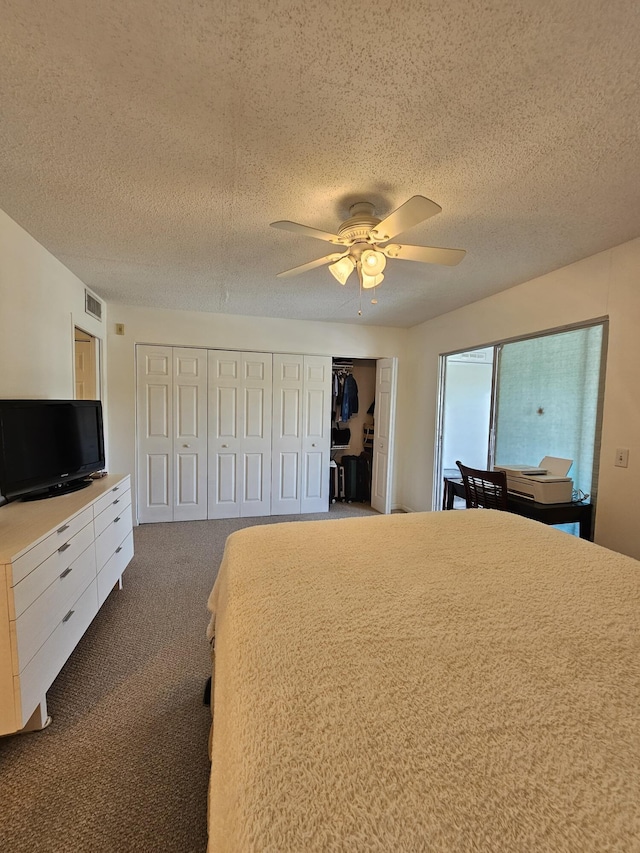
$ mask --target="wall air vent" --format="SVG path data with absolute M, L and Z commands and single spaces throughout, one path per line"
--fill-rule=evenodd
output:
M 85 290 L 85 312 L 101 322 L 102 320 L 102 302 L 99 300 L 87 290 Z

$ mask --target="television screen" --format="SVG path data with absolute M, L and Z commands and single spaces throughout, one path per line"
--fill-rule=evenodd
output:
M 71 483 L 103 468 L 105 463 L 101 401 L 59 400 L 0 400 L 0 492 L 6 500 L 47 489 L 51 495 L 62 489 L 66 483 Z

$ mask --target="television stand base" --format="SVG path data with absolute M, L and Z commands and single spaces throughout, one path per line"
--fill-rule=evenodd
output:
M 62 484 L 33 492 L 26 495 L 22 496 L 21 500 L 26 502 L 50 498 L 77 491 L 92 485 L 93 480 L 89 478 L 82 478 Z

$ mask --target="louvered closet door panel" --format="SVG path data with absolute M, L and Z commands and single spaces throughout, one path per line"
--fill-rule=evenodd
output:
M 242 467 L 240 516 L 247 517 L 269 515 L 271 511 L 271 441 L 272 419 L 272 353 L 244 353 L 242 361 L 244 410 L 241 451 Z
M 137 351 L 137 438 L 138 452 L 137 469 L 138 491 L 138 518 L 140 522 L 157 522 L 173 520 L 173 469 L 172 458 L 173 448 L 172 397 L 173 391 L 172 368 L 172 347 L 138 346 Z
M 301 513 L 329 511 L 329 476 L 331 409 L 331 378 L 332 358 L 323 356 L 304 356 L 302 461 L 301 474 Z
M 202 349 L 173 348 L 174 377 L 174 452 L 173 456 L 175 489 L 174 502 L 174 520 L 194 520 L 207 518 L 207 351 Z
M 240 517 L 243 473 L 242 442 L 245 408 L 243 388 L 243 354 L 232 351 L 212 351 L 208 353 L 208 515 L 210 519 Z
M 272 446 L 271 509 L 272 515 L 301 513 L 301 462 L 302 446 L 304 357 L 300 355 L 273 354 L 273 425 Z

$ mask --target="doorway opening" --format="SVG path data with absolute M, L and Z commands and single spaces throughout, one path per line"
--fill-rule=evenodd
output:
M 76 326 L 74 330 L 74 369 L 75 399 L 82 400 L 96 400 L 101 399 L 99 353 L 99 339 Z

